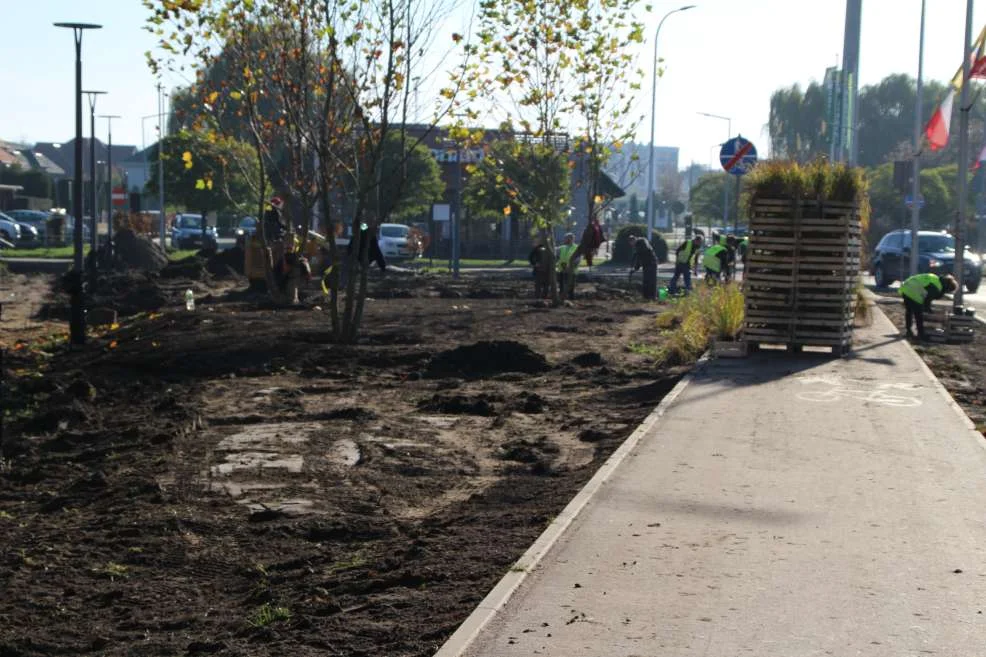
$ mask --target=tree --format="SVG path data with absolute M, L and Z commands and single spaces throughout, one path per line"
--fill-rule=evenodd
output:
M 255 169 L 249 172 L 241 170 L 237 163 L 255 161 L 255 153 L 250 145 L 230 139 L 222 139 L 199 132 L 183 130 L 176 134 L 165 137 L 163 143 L 165 202 L 205 215 L 210 210 L 219 212 L 231 209 L 242 212 L 249 209 L 252 185 L 257 184 L 248 178 L 256 178 L 259 174 Z M 151 172 L 147 185 L 147 190 L 155 195 L 158 191 L 158 145 L 153 145 L 149 157 L 152 163 Z
M 17 165 L 0 168 L 0 183 L 4 184 L 19 185 L 23 187 L 22 194 L 26 196 L 50 199 L 54 198 L 54 184 L 49 174 L 45 171 L 37 169 L 23 169 Z
M 391 133 L 385 139 L 381 161 L 381 168 L 388 172 L 400 170 L 401 176 L 388 176 L 382 180 L 379 191 L 380 203 L 376 202 L 376 196 L 370 199 L 367 210 L 382 217 L 385 213 L 382 208 L 389 208 L 386 214 L 397 221 L 407 221 L 427 214 L 432 204 L 442 199 L 445 188 L 440 169 L 429 149 L 419 143 L 413 144 L 406 139 L 402 141 L 399 134 Z
M 798 84 L 776 91 L 771 95 L 769 119 L 768 124 L 772 157 L 795 160 L 804 163 L 827 153 L 831 137 L 831 126 L 826 123 L 826 96 L 824 88 L 813 81 L 803 93 Z
M 390 216 L 407 190 L 407 159 L 428 133 L 411 138 L 407 129 L 410 89 L 407 83 L 432 53 L 437 23 L 449 13 L 451 0 L 349 0 L 144 0 L 152 12 L 148 27 L 162 38 L 162 48 L 188 53 L 196 59 L 199 121 L 218 133 L 243 124 L 222 119 L 233 115 L 244 121 L 262 173 L 255 191 L 260 213 L 272 178 L 300 215 L 298 223 L 309 227 L 316 203 L 321 203 L 323 227 L 329 239 L 331 338 L 344 343 L 357 340 L 367 291 L 368 252 L 359 241 L 373 237 L 376 226 Z M 283 291 L 273 279 L 273 252 L 263 228 L 258 232 L 265 251 L 268 286 L 276 303 L 289 303 L 298 283 L 297 268 L 292 270 L 292 284 Z M 343 260 L 335 241 L 336 229 L 343 220 L 349 224 L 357 257 Z M 397 134 L 403 159 L 387 159 L 385 143 Z M 207 75 L 221 53 L 231 76 Z M 397 194 L 384 194 L 381 189 L 385 181 Z M 304 250 L 308 231 L 297 236 Z M 170 61 L 154 62 L 154 66 L 173 65 Z M 290 233 L 285 244 L 294 244 Z
M 569 169 L 565 160 L 559 157 L 556 150 L 537 142 L 518 142 L 505 138 L 490 144 L 482 161 L 484 165 L 475 167 L 463 191 L 463 202 L 470 213 L 488 218 L 523 217 L 530 220 L 531 224 L 540 228 L 537 218 L 541 213 L 554 212 L 568 201 L 570 180 Z
M 724 186 L 733 183 L 728 173 L 705 173 L 690 190 L 690 205 L 696 227 L 717 225 L 722 223 L 724 194 Z
M 467 92 L 469 117 L 485 114 L 500 117 L 501 132 L 520 135 L 512 143 L 511 160 L 536 162 L 552 173 L 561 165 L 574 166 L 573 150 L 588 158 L 588 176 L 583 183 L 591 213 L 598 201 L 598 172 L 607 157 L 612 135 L 629 109 L 629 95 L 623 87 L 626 79 L 628 44 L 642 40 L 641 28 L 631 19 L 631 10 L 637 3 L 630 0 L 576 0 L 572 2 L 531 2 L 527 0 L 485 0 L 480 3 L 478 43 L 465 49 L 467 60 L 461 74 L 454 79 L 452 87 L 442 92 L 449 97 L 458 86 Z M 565 188 L 544 186 L 521 191 L 515 178 L 494 174 L 494 179 L 517 206 L 533 220 L 553 262 L 555 228 L 566 222 L 570 205 Z M 555 279 L 551 280 L 551 294 L 555 304 L 561 302 Z M 457 136 L 464 139 L 476 137 L 460 124 Z M 562 184 L 549 174 L 538 182 Z M 485 158 L 479 167 L 489 166 Z

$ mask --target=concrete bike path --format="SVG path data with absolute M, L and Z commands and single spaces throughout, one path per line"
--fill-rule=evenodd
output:
M 539 541 L 440 650 L 439 656 L 667 657 L 728 656 L 785 657 L 827 655 L 983 657 L 986 653 L 986 447 L 983 439 L 883 314 L 876 310 L 874 326 L 856 331 L 856 349 L 847 360 L 812 354 L 760 353 L 746 360 L 709 362 L 698 370 L 630 448 L 601 471 Z

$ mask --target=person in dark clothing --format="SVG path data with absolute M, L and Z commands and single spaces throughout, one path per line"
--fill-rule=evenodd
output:
M 637 237 L 634 243 L 634 250 L 632 271 L 643 270 L 643 295 L 645 299 L 652 300 L 656 298 L 657 294 L 657 258 L 651 245 L 648 240 L 643 237 Z
M 699 256 L 702 244 L 702 237 L 696 236 L 692 238 L 684 241 L 676 250 L 675 267 L 673 276 L 668 286 L 670 294 L 676 294 L 678 290 L 678 283 L 679 277 L 684 276 L 685 291 L 691 291 L 691 275 L 692 267 L 697 265 L 698 256 Z
M 271 207 L 265 211 L 263 218 L 265 237 L 268 243 L 278 242 L 283 239 L 286 229 L 282 219 L 283 201 L 278 197 L 274 197 L 269 202 Z
M 736 259 L 738 243 L 734 235 L 729 235 L 725 237 L 725 244 L 727 252 L 726 266 L 723 271 L 724 275 L 724 279 L 727 283 L 735 278 Z
M 535 285 L 535 297 L 541 299 L 547 298 L 550 293 L 550 282 L 551 272 L 548 260 L 549 253 L 547 247 L 543 244 L 537 244 L 530 253 L 528 260 L 532 267 L 532 272 Z
M 359 241 L 359 253 L 357 262 L 362 263 L 369 250 L 367 263 L 376 263 L 382 273 L 386 270 L 386 262 L 375 234 L 370 232 L 366 222 L 360 224 L 360 230 L 359 234 L 351 239 L 347 248 L 347 257 L 353 257 L 354 243 Z
M 911 329 L 912 322 L 917 323 L 917 339 L 924 340 L 928 339 L 924 330 L 923 313 L 931 310 L 933 300 L 944 297 L 944 294 L 954 292 L 957 286 L 955 279 L 950 274 L 942 277 L 929 273 L 912 275 L 900 285 L 900 293 L 903 298 L 905 307 L 905 319 L 906 337 L 911 338 L 915 337 Z

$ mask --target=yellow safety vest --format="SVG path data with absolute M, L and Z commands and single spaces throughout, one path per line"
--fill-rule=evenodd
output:
M 692 257 L 694 245 L 692 240 L 685 241 L 684 247 L 678 252 L 677 261 L 678 264 L 688 264 Z
M 705 268 L 713 272 L 718 273 L 721 271 L 721 262 L 717 255 L 727 249 L 720 245 L 713 245 L 706 250 L 703 259 L 703 263 Z
M 942 288 L 941 280 L 937 275 L 929 273 L 913 275 L 905 280 L 900 287 L 900 294 L 905 297 L 920 304 L 924 303 L 928 293 L 927 288 L 928 285 L 934 285 L 940 292 Z
M 566 245 L 563 244 L 559 249 L 558 261 L 556 267 L 559 272 L 566 270 L 568 264 L 577 248 L 578 248 L 576 244 Z

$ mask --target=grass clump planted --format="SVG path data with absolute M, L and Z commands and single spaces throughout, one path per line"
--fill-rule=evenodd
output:
M 661 360 L 671 366 L 688 364 L 695 361 L 708 347 L 711 339 L 732 340 L 738 338 L 743 326 L 745 299 L 740 289 L 734 282 L 712 288 L 700 287 L 675 303 L 672 309 L 658 318 L 658 326 L 668 334 L 661 348 Z

